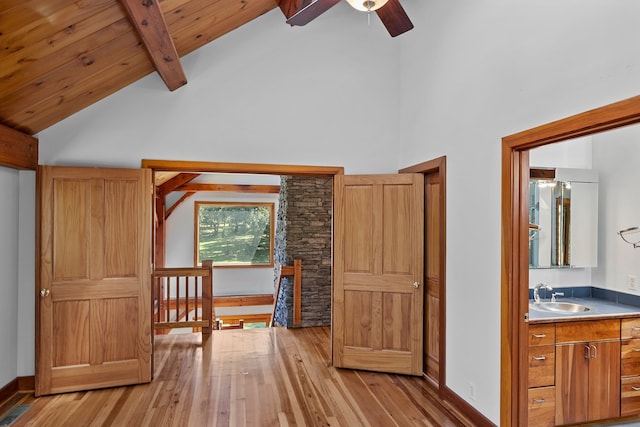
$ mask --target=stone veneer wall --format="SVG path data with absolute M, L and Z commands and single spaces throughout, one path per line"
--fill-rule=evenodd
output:
M 279 207 L 276 225 L 275 248 L 275 265 L 292 265 L 294 259 L 302 259 L 302 322 L 300 326 L 331 325 L 331 268 L 332 210 L 332 179 L 325 177 L 297 177 L 287 176 L 281 178 L 281 185 Z M 277 304 L 274 323 L 289 327 L 293 326 L 293 278 L 284 278 Z M 276 287 L 278 278 L 276 274 Z

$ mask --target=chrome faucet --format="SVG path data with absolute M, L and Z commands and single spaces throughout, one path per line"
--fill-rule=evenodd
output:
M 533 295 L 535 304 L 540 302 L 539 289 L 543 288 L 549 291 L 552 291 L 553 289 L 551 286 L 543 283 L 539 283 L 534 287 L 534 291 Z

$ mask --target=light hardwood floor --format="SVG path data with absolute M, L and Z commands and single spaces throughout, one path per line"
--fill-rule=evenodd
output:
M 330 329 L 325 327 L 295 329 L 273 328 L 215 331 L 210 338 L 203 340 L 200 334 L 159 335 L 156 339 L 155 379 L 149 384 L 34 398 L 32 394 L 18 395 L 0 409 L 1 414 L 16 404 L 33 404 L 32 408 L 14 423 L 11 427 L 30 426 L 259 426 L 424 426 L 473 426 L 471 422 L 451 416 L 421 378 L 332 368 L 330 361 Z

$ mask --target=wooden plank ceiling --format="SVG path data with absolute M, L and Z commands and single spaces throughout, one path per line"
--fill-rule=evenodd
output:
M 280 4 L 280 0 L 164 0 L 158 4 L 155 0 L 0 0 L 0 124 L 27 134 L 33 135 L 147 75 L 156 70 L 171 91 L 188 82 L 188 75 L 184 75 L 179 58 L 266 13 Z M 294 12 L 299 6 L 299 0 L 282 0 Z

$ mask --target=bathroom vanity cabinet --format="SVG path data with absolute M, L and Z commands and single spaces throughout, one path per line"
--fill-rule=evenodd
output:
M 529 325 L 528 370 L 528 425 L 532 427 L 556 426 L 596 421 L 640 414 L 640 317 L 610 318 L 594 320 L 582 320 L 534 324 Z
M 602 419 L 619 417 L 620 413 L 620 319 L 609 319 L 608 320 L 569 322 L 556 324 L 556 425 L 593 421 Z

